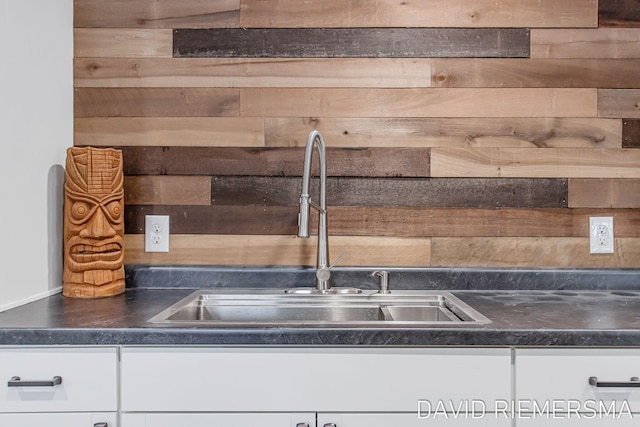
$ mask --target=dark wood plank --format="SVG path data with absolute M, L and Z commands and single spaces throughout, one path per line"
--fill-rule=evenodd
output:
M 599 0 L 598 4 L 599 18 L 599 23 L 600 27 L 629 27 L 640 28 L 640 0 Z
M 469 208 L 524 207 L 555 208 L 567 206 L 567 181 L 563 179 L 490 179 L 463 178 L 459 179 L 374 178 L 337 177 L 327 179 L 327 203 L 332 206 L 427 207 L 465 207 Z M 214 176 L 212 180 L 212 200 L 214 205 L 271 206 L 298 206 L 301 188 L 301 179 L 290 177 L 260 177 L 254 176 L 242 177 Z M 317 182 L 314 181 L 311 191 L 312 197 L 318 194 Z
M 128 146 L 119 148 L 123 149 L 124 169 L 125 175 L 244 175 L 267 176 L 302 176 L 304 148 L 246 148 L 224 147 L 140 147 Z M 429 177 L 430 148 L 410 148 L 394 149 L 390 148 L 336 149 L 328 148 L 327 153 L 328 174 L 332 176 L 414 177 Z
M 412 57 L 528 57 L 530 44 L 529 39 L 529 30 L 514 28 L 510 29 L 414 28 L 294 28 L 292 29 L 178 29 L 174 31 L 174 57 L 318 57 L 325 58 L 348 57 L 387 57 L 391 58 Z
M 239 115 L 239 93 L 238 89 L 222 88 L 75 88 L 74 105 L 75 117 L 226 117 Z
M 215 207 L 207 206 L 126 205 L 125 206 L 125 234 L 144 234 L 145 215 L 170 215 L 171 234 L 227 234 L 250 235 L 293 235 L 297 233 L 297 217 L 298 209 L 294 207 L 274 207 L 266 208 L 262 207 L 230 206 Z
M 329 231 L 331 236 L 454 237 L 583 237 L 588 235 L 589 216 L 603 215 L 603 211 L 596 209 L 466 209 L 359 207 L 329 207 Z M 126 234 L 144 234 L 144 216 L 150 214 L 169 215 L 172 234 L 262 235 L 295 235 L 297 231 L 297 207 L 225 206 L 198 207 L 127 205 L 125 209 Z M 616 237 L 640 237 L 640 210 L 620 210 L 613 214 L 616 227 Z M 317 227 L 314 214 L 310 230 L 315 231 Z
M 239 24 L 239 0 L 192 0 L 188 1 L 160 0 L 79 0 L 74 2 L 74 27 L 144 28 L 237 28 Z
M 432 87 L 498 87 L 565 88 L 640 88 L 640 60 L 636 59 L 498 59 L 485 58 L 481 59 L 433 59 L 432 64 Z
M 623 125 L 623 133 L 622 144 L 623 148 L 640 148 L 640 120 L 625 119 L 622 121 Z

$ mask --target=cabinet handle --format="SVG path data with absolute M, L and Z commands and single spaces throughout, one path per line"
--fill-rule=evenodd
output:
M 338 426 L 334 423 L 327 423 L 322 427 L 336 427 Z
M 25 381 L 21 380 L 19 376 L 13 376 L 8 382 L 8 387 L 52 387 L 60 385 L 62 382 L 62 377 L 58 376 L 53 376 L 52 380 L 46 381 Z
M 108 427 L 108 423 L 106 422 L 97 422 L 99 423 L 95 423 L 93 427 Z
M 614 388 L 619 387 L 617 388 L 634 387 L 640 387 L 640 379 L 637 377 L 632 377 L 629 382 L 618 382 L 598 381 L 598 378 L 594 376 L 589 377 L 589 383 L 591 386 L 603 388 Z
M 304 422 L 302 423 L 298 423 L 297 422 L 296 427 L 310 427 L 309 424 L 309 423 Z

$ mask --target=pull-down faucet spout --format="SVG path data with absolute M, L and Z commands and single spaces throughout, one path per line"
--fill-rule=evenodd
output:
M 332 288 L 329 281 L 330 275 L 327 223 L 326 198 L 326 182 L 327 178 L 326 163 L 326 153 L 324 140 L 318 131 L 314 130 L 308 135 L 305 152 L 302 189 L 300 199 L 300 206 L 298 220 L 298 237 L 305 238 L 309 238 L 309 225 L 310 207 L 312 206 L 318 210 L 319 214 L 318 230 L 317 255 L 316 289 L 322 293 Z M 312 204 L 309 192 L 311 172 L 312 156 L 314 147 L 317 147 L 319 162 L 319 173 L 320 177 L 319 196 L 319 205 Z

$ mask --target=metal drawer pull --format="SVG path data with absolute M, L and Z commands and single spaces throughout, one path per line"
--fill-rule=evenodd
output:
M 336 427 L 338 426 L 334 423 L 327 423 L 322 427 Z
M 305 423 L 298 423 L 297 422 L 296 427 L 310 427 L 308 423 L 304 422 Z
M 8 387 L 52 387 L 60 385 L 62 382 L 62 377 L 58 376 L 54 376 L 51 381 L 23 381 L 17 376 L 13 376 L 8 382 Z
M 97 422 L 99 423 L 95 423 L 93 427 L 108 427 L 108 423 L 106 422 Z
M 627 387 L 640 387 L 640 379 L 637 377 L 632 377 L 629 382 L 616 382 L 598 381 L 598 378 L 594 376 L 589 377 L 589 383 L 591 386 L 598 387 L 602 388 L 607 387 L 611 388 L 618 387 L 622 388 Z

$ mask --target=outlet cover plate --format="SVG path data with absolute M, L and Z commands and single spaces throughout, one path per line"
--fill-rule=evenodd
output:
M 610 254 L 614 253 L 614 240 L 613 217 L 590 217 L 590 254 Z
M 169 215 L 145 215 L 145 252 L 169 252 Z

